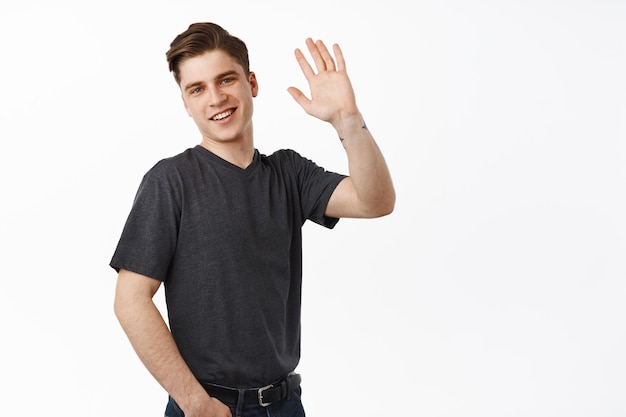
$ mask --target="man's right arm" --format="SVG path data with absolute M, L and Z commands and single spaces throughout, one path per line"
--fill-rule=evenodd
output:
M 120 323 L 141 361 L 155 378 L 183 409 L 186 417 L 231 417 L 230 409 L 217 399 L 210 397 L 195 377 L 182 357 L 166 324 L 160 312 L 154 303 L 153 298 L 162 283 L 158 280 L 123 269 L 119 271 L 115 295 L 114 310 Z

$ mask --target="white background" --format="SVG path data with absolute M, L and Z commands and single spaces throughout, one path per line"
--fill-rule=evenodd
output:
M 285 91 L 290 84 L 307 89 L 292 52 L 309 36 L 342 45 L 363 115 L 388 159 L 397 190 L 397 209 L 390 217 L 374 220 L 342 220 L 333 231 L 305 224 L 302 372 L 306 414 L 313 417 L 401 415 L 435 417 L 626 416 L 626 219 L 626 4 L 617 0 L 443 1 L 314 1 L 169 1 L 37 2 L 3 2 L 0 8 L 0 217 L 1 261 L 0 316 L 2 320 L 0 372 L 3 415 L 124 416 L 157 416 L 163 413 L 167 396 L 138 361 L 112 312 L 115 273 L 108 265 L 142 174 L 158 160 L 200 142 L 195 126 L 185 113 L 164 56 L 171 40 L 195 21 L 215 21 L 246 41 L 261 90 L 255 102 L 256 145 L 264 154 L 283 147 L 293 148 L 329 169 L 346 172 L 345 155 L 331 127 L 306 115 Z

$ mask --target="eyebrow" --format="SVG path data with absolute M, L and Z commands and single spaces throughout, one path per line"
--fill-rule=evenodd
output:
M 193 82 L 188 84 L 184 87 L 184 91 L 188 91 L 188 90 L 196 87 L 201 86 L 205 83 L 204 82 L 198 81 L 197 82 Z
M 225 77 L 234 75 L 238 75 L 238 73 L 234 70 L 229 70 L 222 73 L 221 73 L 214 77 L 215 80 L 221 79 Z M 188 91 L 188 90 L 206 84 L 202 81 L 196 81 L 188 84 L 184 86 L 184 91 Z

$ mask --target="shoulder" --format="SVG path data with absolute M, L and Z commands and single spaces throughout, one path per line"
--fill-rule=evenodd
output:
M 155 163 L 144 175 L 139 186 L 139 193 L 160 195 L 164 194 L 177 194 L 177 190 L 181 190 L 185 182 L 185 178 L 190 176 L 190 170 L 192 170 L 193 162 L 192 149 L 188 149 L 178 154 L 170 157 L 164 158 Z
M 183 168 L 188 165 L 190 161 L 196 159 L 194 148 L 189 148 L 178 154 L 168 157 L 162 159 L 157 162 L 149 171 L 160 172 L 175 169 L 179 169 Z
M 175 176 L 186 170 L 188 170 L 193 166 L 192 161 L 196 159 L 193 148 L 190 148 L 176 155 L 164 158 L 155 163 L 146 173 L 145 176 L 158 178 L 169 177 L 173 175 Z
M 261 155 L 261 159 L 268 162 L 282 166 L 288 166 L 292 168 L 297 168 L 303 165 L 312 164 L 314 163 L 311 160 L 303 156 L 296 151 L 292 149 L 281 149 L 274 152 L 270 156 Z
M 297 178 L 300 183 L 320 182 L 321 183 L 334 182 L 336 178 L 341 179 L 346 176 L 327 170 L 322 166 L 310 159 L 291 149 L 281 149 L 266 157 L 264 163 L 267 165 L 272 165 L 273 170 L 282 172 L 285 175 L 289 175 Z

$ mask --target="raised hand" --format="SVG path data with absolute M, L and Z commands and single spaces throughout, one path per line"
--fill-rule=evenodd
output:
M 309 99 L 302 91 L 295 87 L 289 87 L 288 91 L 300 106 L 310 115 L 336 125 L 344 118 L 358 115 L 358 110 L 353 89 L 346 71 L 346 67 L 343 55 L 339 45 L 333 44 L 334 59 L 323 42 L 319 40 L 315 42 L 308 37 L 306 44 L 317 69 L 317 74 L 313 69 L 300 49 L 295 49 L 295 56 L 309 85 L 311 98 Z

